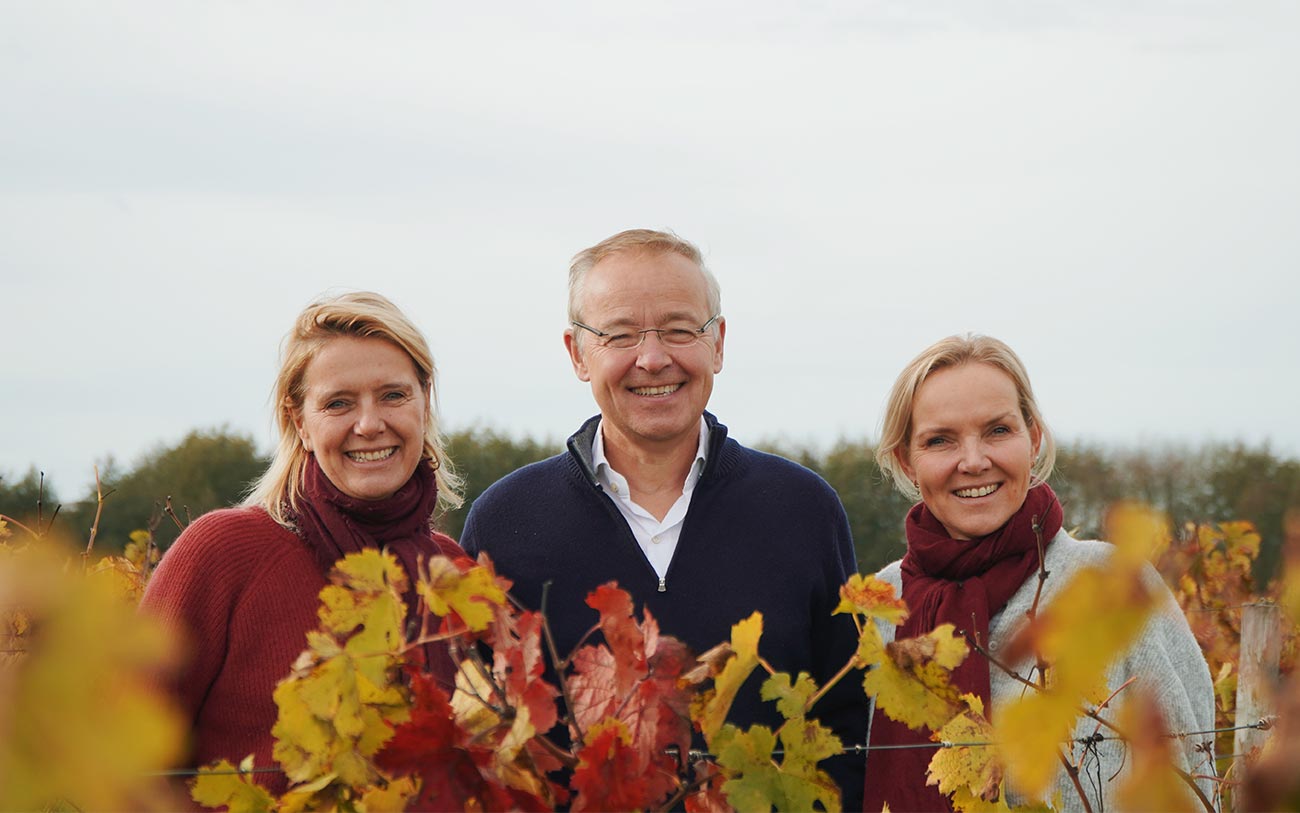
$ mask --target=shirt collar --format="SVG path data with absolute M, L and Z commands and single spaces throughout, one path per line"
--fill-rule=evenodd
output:
M 695 459 L 687 474 L 683 487 L 683 493 L 690 492 L 698 480 L 706 462 L 709 444 L 710 430 L 705 420 L 701 415 L 699 437 Z M 603 432 L 603 417 L 597 426 L 592 445 L 592 465 L 598 480 L 607 485 L 612 481 L 611 476 L 618 474 L 610 465 L 604 451 Z

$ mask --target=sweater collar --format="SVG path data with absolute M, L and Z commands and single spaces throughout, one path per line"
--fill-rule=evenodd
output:
M 568 438 L 566 446 L 570 455 L 578 465 L 585 479 L 595 486 L 599 486 L 592 454 L 596 434 L 599 430 L 601 414 L 587 420 L 578 431 Z M 727 438 L 727 427 L 719 422 L 710 412 L 704 411 L 703 416 L 708 434 L 707 451 L 705 455 L 705 463 L 699 477 L 701 481 L 709 477 L 717 468 L 721 457 L 720 453 Z

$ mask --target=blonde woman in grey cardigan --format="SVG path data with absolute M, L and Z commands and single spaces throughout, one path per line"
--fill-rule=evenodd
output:
M 1047 607 L 1076 570 L 1103 564 L 1114 548 L 1105 542 L 1076 540 L 1063 530 L 1063 508 L 1046 482 L 1055 461 L 1055 443 L 1040 413 L 1023 363 L 1007 345 L 991 337 L 951 336 L 922 351 L 899 375 L 889 398 L 877 459 L 903 492 L 919 501 L 906 516 L 907 554 L 877 574 L 898 589 L 912 613 L 900 627 L 880 627 L 886 641 L 923 634 L 946 621 L 995 654 L 1023 624 L 1037 594 L 1039 564 L 1038 537 L 1045 541 L 1044 565 L 1049 574 L 1038 604 Z M 1154 569 L 1147 565 L 1144 577 L 1158 604 L 1136 643 L 1108 669 L 1107 680 L 1112 692 L 1134 676 L 1157 702 L 1171 732 L 1205 731 L 1214 727 L 1213 685 L 1205 660 L 1178 606 Z M 949 810 L 949 800 L 925 782 L 931 749 L 872 749 L 866 763 L 865 810 Z M 973 654 L 953 672 L 953 681 L 961 691 L 979 695 L 995 721 L 1000 709 L 1028 690 L 1018 678 L 1032 680 L 1033 659 L 1009 665 L 1015 677 Z M 1123 743 L 1107 739 L 1082 764 L 1080 783 L 1094 811 L 1115 809 L 1112 795 L 1127 767 Z M 928 737 L 874 710 L 869 737 L 872 746 L 928 743 Z M 1179 766 L 1190 773 L 1212 773 L 1212 734 L 1179 740 Z M 1077 790 L 1062 768 L 1054 787 L 1067 810 L 1083 810 Z M 1084 717 L 1074 735 L 1086 738 L 1097 725 Z M 1212 782 L 1203 779 L 1202 792 L 1213 799 Z

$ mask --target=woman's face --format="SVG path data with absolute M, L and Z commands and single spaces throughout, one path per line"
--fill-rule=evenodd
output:
M 307 366 L 304 379 L 306 398 L 294 422 L 306 449 L 314 453 L 325 475 L 343 493 L 362 500 L 379 500 L 391 496 L 409 480 L 422 458 L 428 395 L 419 384 L 416 367 L 404 350 L 380 338 L 336 337 L 326 342 Z
M 1031 479 L 1030 473 L 1041 439 L 1040 429 L 1027 427 L 1019 405 L 1017 389 L 1012 377 L 992 365 L 970 362 L 931 373 L 917 391 L 912 410 L 912 436 L 898 456 L 906 474 L 918 484 L 924 503 L 954 539 L 969 539 L 984 536 L 1000 528 L 1024 503 Z

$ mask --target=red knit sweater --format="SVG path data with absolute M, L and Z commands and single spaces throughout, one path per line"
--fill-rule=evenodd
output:
M 271 730 L 278 716 L 272 696 L 276 684 L 290 673 L 291 665 L 306 646 L 305 632 L 318 627 L 319 592 L 327 582 L 306 544 L 258 508 L 233 508 L 208 513 L 192 523 L 166 553 L 150 581 L 141 608 L 178 623 L 190 646 L 186 666 L 171 686 L 184 712 L 192 721 L 191 764 L 199 767 L 224 757 L 235 763 L 252 753 L 257 767 L 274 767 Z M 283 774 L 262 774 L 256 780 L 279 793 L 287 787 Z M 437 535 L 439 541 L 456 545 L 449 537 Z

